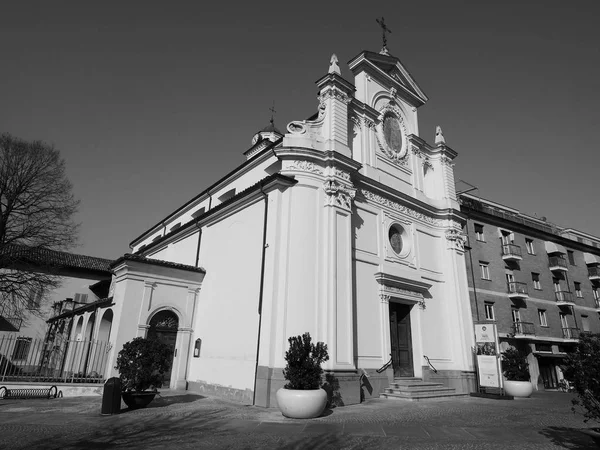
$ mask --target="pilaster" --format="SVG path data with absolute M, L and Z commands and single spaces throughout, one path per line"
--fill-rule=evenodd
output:
M 342 171 L 333 171 L 339 176 L 331 176 L 326 179 L 323 186 L 326 195 L 324 205 L 326 212 L 324 216 L 326 269 L 325 285 L 326 299 L 324 322 L 330 359 L 324 365 L 324 370 L 355 370 L 354 355 L 354 340 L 349 337 L 354 336 L 352 290 L 352 278 L 351 212 L 352 202 L 355 195 L 355 190 Z

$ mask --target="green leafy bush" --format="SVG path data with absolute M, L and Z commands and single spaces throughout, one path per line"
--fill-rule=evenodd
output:
M 577 411 L 575 407 L 579 405 L 583 407 L 585 411 L 585 422 L 592 420 L 600 423 L 600 334 L 596 334 L 582 333 L 579 341 L 574 350 L 567 355 L 563 367 L 563 373 L 565 377 L 574 387 L 578 395 L 578 399 L 573 399 L 573 411 Z
M 283 372 L 284 377 L 288 382 L 284 387 L 288 389 L 307 390 L 320 388 L 322 383 L 322 371 L 321 364 L 329 359 L 327 349 L 327 345 L 322 342 L 318 342 L 314 345 L 308 332 L 301 336 L 291 337 L 288 339 L 289 345 L 289 350 L 285 353 L 286 366 Z
M 123 391 L 141 392 L 152 388 L 155 390 L 162 386 L 165 372 L 169 371 L 172 359 L 171 350 L 167 345 L 156 340 L 138 337 L 124 344 L 123 349 L 119 352 L 115 368 L 120 372 L 121 386 Z
M 505 378 L 510 381 L 530 381 L 529 365 L 527 361 L 527 356 L 524 352 L 520 351 L 513 347 L 509 347 L 502 355 L 502 371 Z

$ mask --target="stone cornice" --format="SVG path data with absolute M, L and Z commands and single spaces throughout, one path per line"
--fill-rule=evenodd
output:
M 305 160 L 317 163 L 324 168 L 327 167 L 333 166 L 351 173 L 357 172 L 362 166 L 362 164 L 336 151 L 322 151 L 306 148 L 281 147 L 275 150 L 275 153 L 278 158 L 282 160 Z
M 390 208 L 397 211 L 402 212 L 413 218 L 437 227 L 444 227 L 445 221 L 449 221 L 447 228 L 456 227 L 451 223 L 456 222 L 461 228 L 466 222 L 466 216 L 457 209 L 449 208 L 442 209 L 436 208 L 408 195 L 403 193 L 363 175 L 357 174 L 354 184 L 357 189 L 357 193 L 364 198 L 368 199 L 382 205 L 386 205 Z

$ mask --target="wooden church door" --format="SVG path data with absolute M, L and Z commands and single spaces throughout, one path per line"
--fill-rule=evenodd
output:
M 163 310 L 155 314 L 150 321 L 147 337 L 150 339 L 155 339 L 167 345 L 171 351 L 171 362 L 169 370 L 164 374 L 163 383 L 163 388 L 168 388 L 170 385 L 173 362 L 173 357 L 175 356 L 178 324 L 178 318 L 176 314 L 171 311 Z
M 392 365 L 394 372 L 394 377 L 410 377 L 414 376 L 411 333 L 410 316 L 411 306 L 390 302 L 390 331 L 392 359 Z

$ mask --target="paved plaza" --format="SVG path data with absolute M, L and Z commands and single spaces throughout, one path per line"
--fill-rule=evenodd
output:
M 465 397 L 422 402 L 411 402 L 374 399 L 358 405 L 327 410 L 322 417 L 310 420 L 294 420 L 283 417 L 279 411 L 242 405 L 213 398 L 190 394 L 184 391 L 163 392 L 147 409 L 132 411 L 123 408 L 120 415 L 100 416 L 101 397 L 62 398 L 49 400 L 0 400 L 0 449 L 71 449 L 98 448 L 157 449 L 161 448 L 312 449 L 595 449 L 594 441 L 579 430 L 587 427 L 581 415 L 571 412 L 570 401 L 574 394 L 555 392 L 535 393 L 532 398 L 511 401 Z

